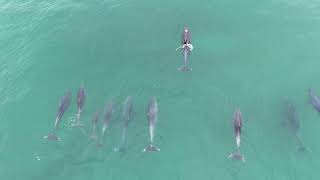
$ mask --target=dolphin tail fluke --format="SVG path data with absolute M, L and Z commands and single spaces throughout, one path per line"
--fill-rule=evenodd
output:
M 238 151 L 232 153 L 227 157 L 234 160 L 240 160 L 244 162 L 245 162 L 245 159 L 243 155 Z
M 296 135 L 296 138 L 299 146 L 297 150 L 299 152 L 308 152 L 311 150 L 307 147 L 303 145 L 305 144 L 303 143 L 298 135 Z
M 183 67 L 179 67 L 178 70 L 181 71 L 187 72 L 192 71 L 192 68 L 190 68 L 186 66 L 181 66 Z
M 62 139 L 58 136 L 54 134 L 49 134 L 49 135 L 42 137 L 45 139 L 55 141 L 60 140 Z
M 311 152 L 311 150 L 307 147 L 303 146 L 299 146 L 301 147 L 298 147 L 297 151 L 300 153 Z
M 147 146 L 143 151 L 144 152 L 156 152 L 160 151 L 160 148 L 157 147 L 151 144 Z
M 299 152 L 307 152 L 309 150 L 307 148 L 303 146 L 299 146 L 297 150 Z
M 100 148 L 102 148 L 104 145 L 102 141 L 99 142 L 95 145 Z

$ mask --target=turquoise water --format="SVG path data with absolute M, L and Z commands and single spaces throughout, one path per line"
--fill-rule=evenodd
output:
M 220 179 L 273 179 L 282 180 L 319 179 L 320 146 L 318 142 L 320 117 L 308 102 L 307 88 L 312 87 L 320 94 L 320 86 L 318 77 L 320 53 L 317 49 L 320 44 L 320 4 L 317 0 L 228 1 L 170 1 L 122 0 L 100 1 L 74 1 L 68 0 L 28 1 L 0 0 L 0 179 L 16 180 L 65 179 L 71 180 L 92 179 L 124 179 L 137 180 L 152 179 L 156 180 L 173 179 L 184 180 L 201 179 L 205 180 Z M 81 119 L 89 130 L 92 116 L 96 110 L 102 111 L 108 101 L 114 97 L 117 109 L 110 125 L 103 148 L 96 148 L 91 140 L 76 129 L 69 128 L 68 123 L 76 111 L 76 92 L 83 83 L 89 95 Z M 297 105 L 301 122 L 300 137 L 311 152 L 298 153 L 296 142 L 287 129 L 280 126 L 283 116 L 283 101 L 286 97 L 290 99 Z M 146 105 L 151 96 L 157 96 L 159 105 L 159 122 L 155 142 L 162 150 L 158 153 L 141 153 L 148 142 L 148 127 L 145 113 Z M 133 96 L 135 116 L 128 130 L 129 149 L 125 154 L 112 151 L 120 143 L 121 135 L 120 106 L 128 95 Z M 49 142 L 41 138 L 53 129 L 59 99 L 68 88 L 73 92 L 72 105 L 65 114 L 58 132 L 62 142 Z M 235 149 L 232 125 L 232 113 L 237 108 L 241 109 L 244 121 L 241 150 L 246 159 L 245 163 L 230 160 L 226 157 Z M 180 45 L 180 34 L 185 24 L 190 27 L 194 49 L 190 57 L 192 72 L 184 73 L 177 71 L 182 62 L 181 53 L 174 50 Z

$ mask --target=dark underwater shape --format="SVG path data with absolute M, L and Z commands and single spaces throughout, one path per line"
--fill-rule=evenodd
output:
M 92 130 L 90 138 L 94 140 L 97 140 L 98 136 L 97 137 L 97 133 L 96 131 L 100 116 L 100 112 L 98 111 L 96 111 L 93 116 L 92 119 Z
M 298 134 L 299 134 L 300 127 L 300 123 L 297 110 L 295 105 L 291 102 L 287 100 L 286 103 L 287 108 L 286 113 L 287 120 L 285 123 L 285 124 L 289 129 L 295 138 L 298 144 L 298 151 L 300 152 L 304 152 L 308 150 L 309 149 L 305 147 Z
M 114 149 L 115 151 L 120 152 L 124 152 L 126 150 L 127 144 L 127 130 L 130 120 L 131 122 L 133 111 L 133 101 L 131 96 L 128 96 L 125 101 L 123 105 L 122 117 L 121 118 L 124 124 L 123 125 L 122 137 L 122 141 L 120 146 Z
M 98 147 L 102 147 L 103 145 L 103 141 L 106 131 L 109 127 L 109 124 L 112 118 L 113 113 L 114 111 L 114 107 L 112 99 L 106 106 L 104 113 L 103 124 L 102 131 L 101 140 L 98 144 Z

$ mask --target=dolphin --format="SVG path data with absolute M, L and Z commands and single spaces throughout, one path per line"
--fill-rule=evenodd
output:
M 77 107 L 78 111 L 76 115 L 76 118 L 75 123 L 71 124 L 72 127 L 81 127 L 85 125 L 80 122 L 80 117 L 81 113 L 83 110 L 84 105 L 86 100 L 86 91 L 84 87 L 83 86 L 79 88 L 77 95 Z
M 86 91 L 84 87 L 83 86 L 79 88 L 77 95 L 77 101 L 78 113 L 79 118 L 80 116 L 80 115 L 83 109 L 85 103 L 86 97 Z
M 104 117 L 102 130 L 102 134 L 100 144 L 99 142 L 98 146 L 102 146 L 103 145 L 102 142 L 105 135 L 107 129 L 108 129 L 111 118 L 112 120 L 113 111 L 114 113 L 113 101 L 110 101 L 106 106 L 104 114 Z
M 231 153 L 228 157 L 235 160 L 242 160 L 244 163 L 245 159 L 244 157 L 240 152 L 240 144 L 241 140 L 242 122 L 242 117 L 240 109 L 239 109 L 235 111 L 233 117 L 233 123 L 235 136 L 236 142 L 236 152 Z
M 68 89 L 62 97 L 61 97 L 59 102 L 58 109 L 54 126 L 54 132 L 57 129 L 66 110 L 69 108 L 71 100 L 71 93 Z M 60 137 L 56 136 L 53 131 L 52 133 L 46 136 L 44 136 L 45 139 L 52 140 L 60 140 Z
M 317 96 L 313 90 L 314 89 L 309 88 L 309 93 L 310 101 L 313 107 L 319 112 L 320 112 L 320 100 L 319 96 Z
M 295 137 L 299 146 L 298 151 L 302 152 L 307 150 L 307 149 L 303 144 L 299 136 L 298 137 L 300 126 L 300 121 L 299 123 L 298 113 L 296 109 L 296 107 L 292 102 L 288 101 L 286 103 L 287 108 L 286 110 L 286 114 L 287 118 L 286 125 L 288 125 L 292 133 Z
M 131 96 L 128 96 L 125 101 L 123 105 L 123 109 L 122 113 L 121 118 L 123 122 L 122 140 L 121 145 L 117 148 L 113 149 L 116 151 L 124 151 L 126 148 L 127 144 L 127 140 L 126 135 L 128 126 L 130 121 L 131 121 L 133 112 L 133 101 Z
M 143 151 L 145 152 L 156 151 L 160 151 L 160 148 L 159 148 L 154 145 L 153 146 L 154 142 L 155 130 L 158 119 L 158 105 L 156 97 L 152 97 L 147 107 L 147 118 L 149 123 L 149 127 L 150 143 Z
M 97 138 L 97 134 L 96 130 L 100 116 L 100 112 L 98 111 L 96 111 L 93 116 L 92 119 L 92 132 L 90 137 L 92 138 L 90 139 L 97 140 L 98 136 Z
M 182 33 L 182 36 L 181 41 L 182 45 L 177 48 L 176 51 L 180 49 L 184 50 L 183 51 L 184 63 L 184 65 L 178 68 L 178 70 L 183 71 L 192 71 L 192 68 L 190 68 L 187 66 L 190 54 L 193 49 L 193 45 L 191 43 L 191 34 L 188 27 L 185 27 Z

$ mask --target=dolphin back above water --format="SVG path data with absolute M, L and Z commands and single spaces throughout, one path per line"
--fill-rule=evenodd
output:
M 241 140 L 242 122 L 242 115 L 240 109 L 239 109 L 235 111 L 233 117 L 233 123 L 234 131 L 236 142 L 236 152 L 231 153 L 228 157 L 235 160 L 242 160 L 244 163 L 245 159 L 244 157 L 240 152 L 240 144 Z
M 242 127 L 242 116 L 240 110 L 237 110 L 234 114 L 233 119 L 234 131 L 236 139 L 236 142 L 237 148 L 240 148 L 240 143 L 241 139 L 240 139 Z
M 77 107 L 78 111 L 75 116 L 76 116 L 76 119 L 70 124 L 72 128 L 73 127 L 83 127 L 84 125 L 84 124 L 80 122 L 80 117 L 81 113 L 83 110 L 84 105 L 86 100 L 86 91 L 84 87 L 85 86 L 81 86 L 78 91 L 77 96 Z
M 319 112 L 320 112 L 320 100 L 319 96 L 316 95 L 313 89 L 309 88 L 309 94 L 310 102 L 315 109 Z
M 57 114 L 55 123 L 54 128 L 56 129 L 62 118 L 62 117 L 67 109 L 69 108 L 71 100 L 71 91 L 68 90 L 63 97 L 60 98 Z
M 84 87 L 83 86 L 79 88 L 77 95 L 77 101 L 78 113 L 81 113 L 83 109 L 86 99 L 86 91 Z
M 64 95 L 60 99 L 58 109 L 54 126 L 54 130 L 56 130 L 57 129 L 66 110 L 69 108 L 72 96 L 71 93 L 71 91 L 67 90 Z M 61 138 L 52 133 L 47 136 L 44 136 L 45 139 L 52 140 L 58 140 Z
M 155 130 L 158 119 L 158 105 L 157 101 L 155 97 L 152 97 L 147 107 L 147 117 L 149 125 L 149 126 L 150 144 L 142 151 L 146 152 L 155 151 L 160 151 L 160 148 L 156 147 L 154 144 L 154 142 Z

